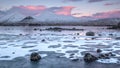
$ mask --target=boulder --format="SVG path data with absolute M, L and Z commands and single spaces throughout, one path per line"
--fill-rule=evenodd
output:
M 45 42 L 45 39 L 42 39 L 41 42 Z
M 86 36 L 94 36 L 95 34 L 96 33 L 89 31 L 91 32 L 86 32 Z
M 98 36 L 102 36 L 102 34 L 98 34 Z
M 76 34 L 79 35 L 79 33 Z
M 38 53 L 35 52 L 31 54 L 30 59 L 32 61 L 38 61 L 42 58 L 41 57 Z
M 97 49 L 97 53 L 101 53 L 103 51 L 101 49 Z
M 37 29 L 38 28 L 34 28 L 35 32 Z
M 120 40 L 120 37 L 117 37 L 114 39 L 119 40 Z
M 18 34 L 21 36 L 22 36 L 22 34 Z
M 89 53 L 86 53 L 84 57 L 84 61 L 87 62 L 92 62 L 97 60 L 98 58 L 95 56 Z

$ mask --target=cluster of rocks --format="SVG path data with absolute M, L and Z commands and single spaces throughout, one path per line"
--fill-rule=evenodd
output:
M 116 55 L 111 52 L 107 53 L 100 53 L 103 51 L 99 49 L 98 48 L 96 52 L 98 53 L 94 54 L 90 53 L 86 53 L 84 56 L 84 61 L 87 62 L 91 62 L 95 61 L 99 59 L 109 59 L 113 56 L 114 56 Z

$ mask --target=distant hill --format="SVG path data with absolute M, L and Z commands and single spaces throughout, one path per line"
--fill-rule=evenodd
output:
M 84 22 L 80 25 L 93 26 L 111 26 L 116 25 L 120 22 L 120 18 L 105 18 L 107 19 L 101 19 L 95 20 Z

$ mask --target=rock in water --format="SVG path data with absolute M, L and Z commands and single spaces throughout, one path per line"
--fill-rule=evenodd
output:
M 96 33 L 89 31 L 91 32 L 87 32 L 86 35 L 87 36 L 94 36 L 95 34 Z
M 41 57 L 38 53 L 35 52 L 31 54 L 30 59 L 32 61 L 38 61 L 42 58 Z
M 86 53 L 84 57 L 84 61 L 87 62 L 92 62 L 97 60 L 98 58 L 93 55 L 89 53 Z

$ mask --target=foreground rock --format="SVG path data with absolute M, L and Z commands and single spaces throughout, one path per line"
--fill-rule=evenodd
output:
M 97 60 L 98 58 L 95 56 L 89 53 L 86 53 L 84 57 L 84 61 L 87 62 L 92 62 Z
M 38 53 L 35 52 L 31 54 L 30 59 L 32 61 L 38 61 L 42 58 L 41 57 Z

